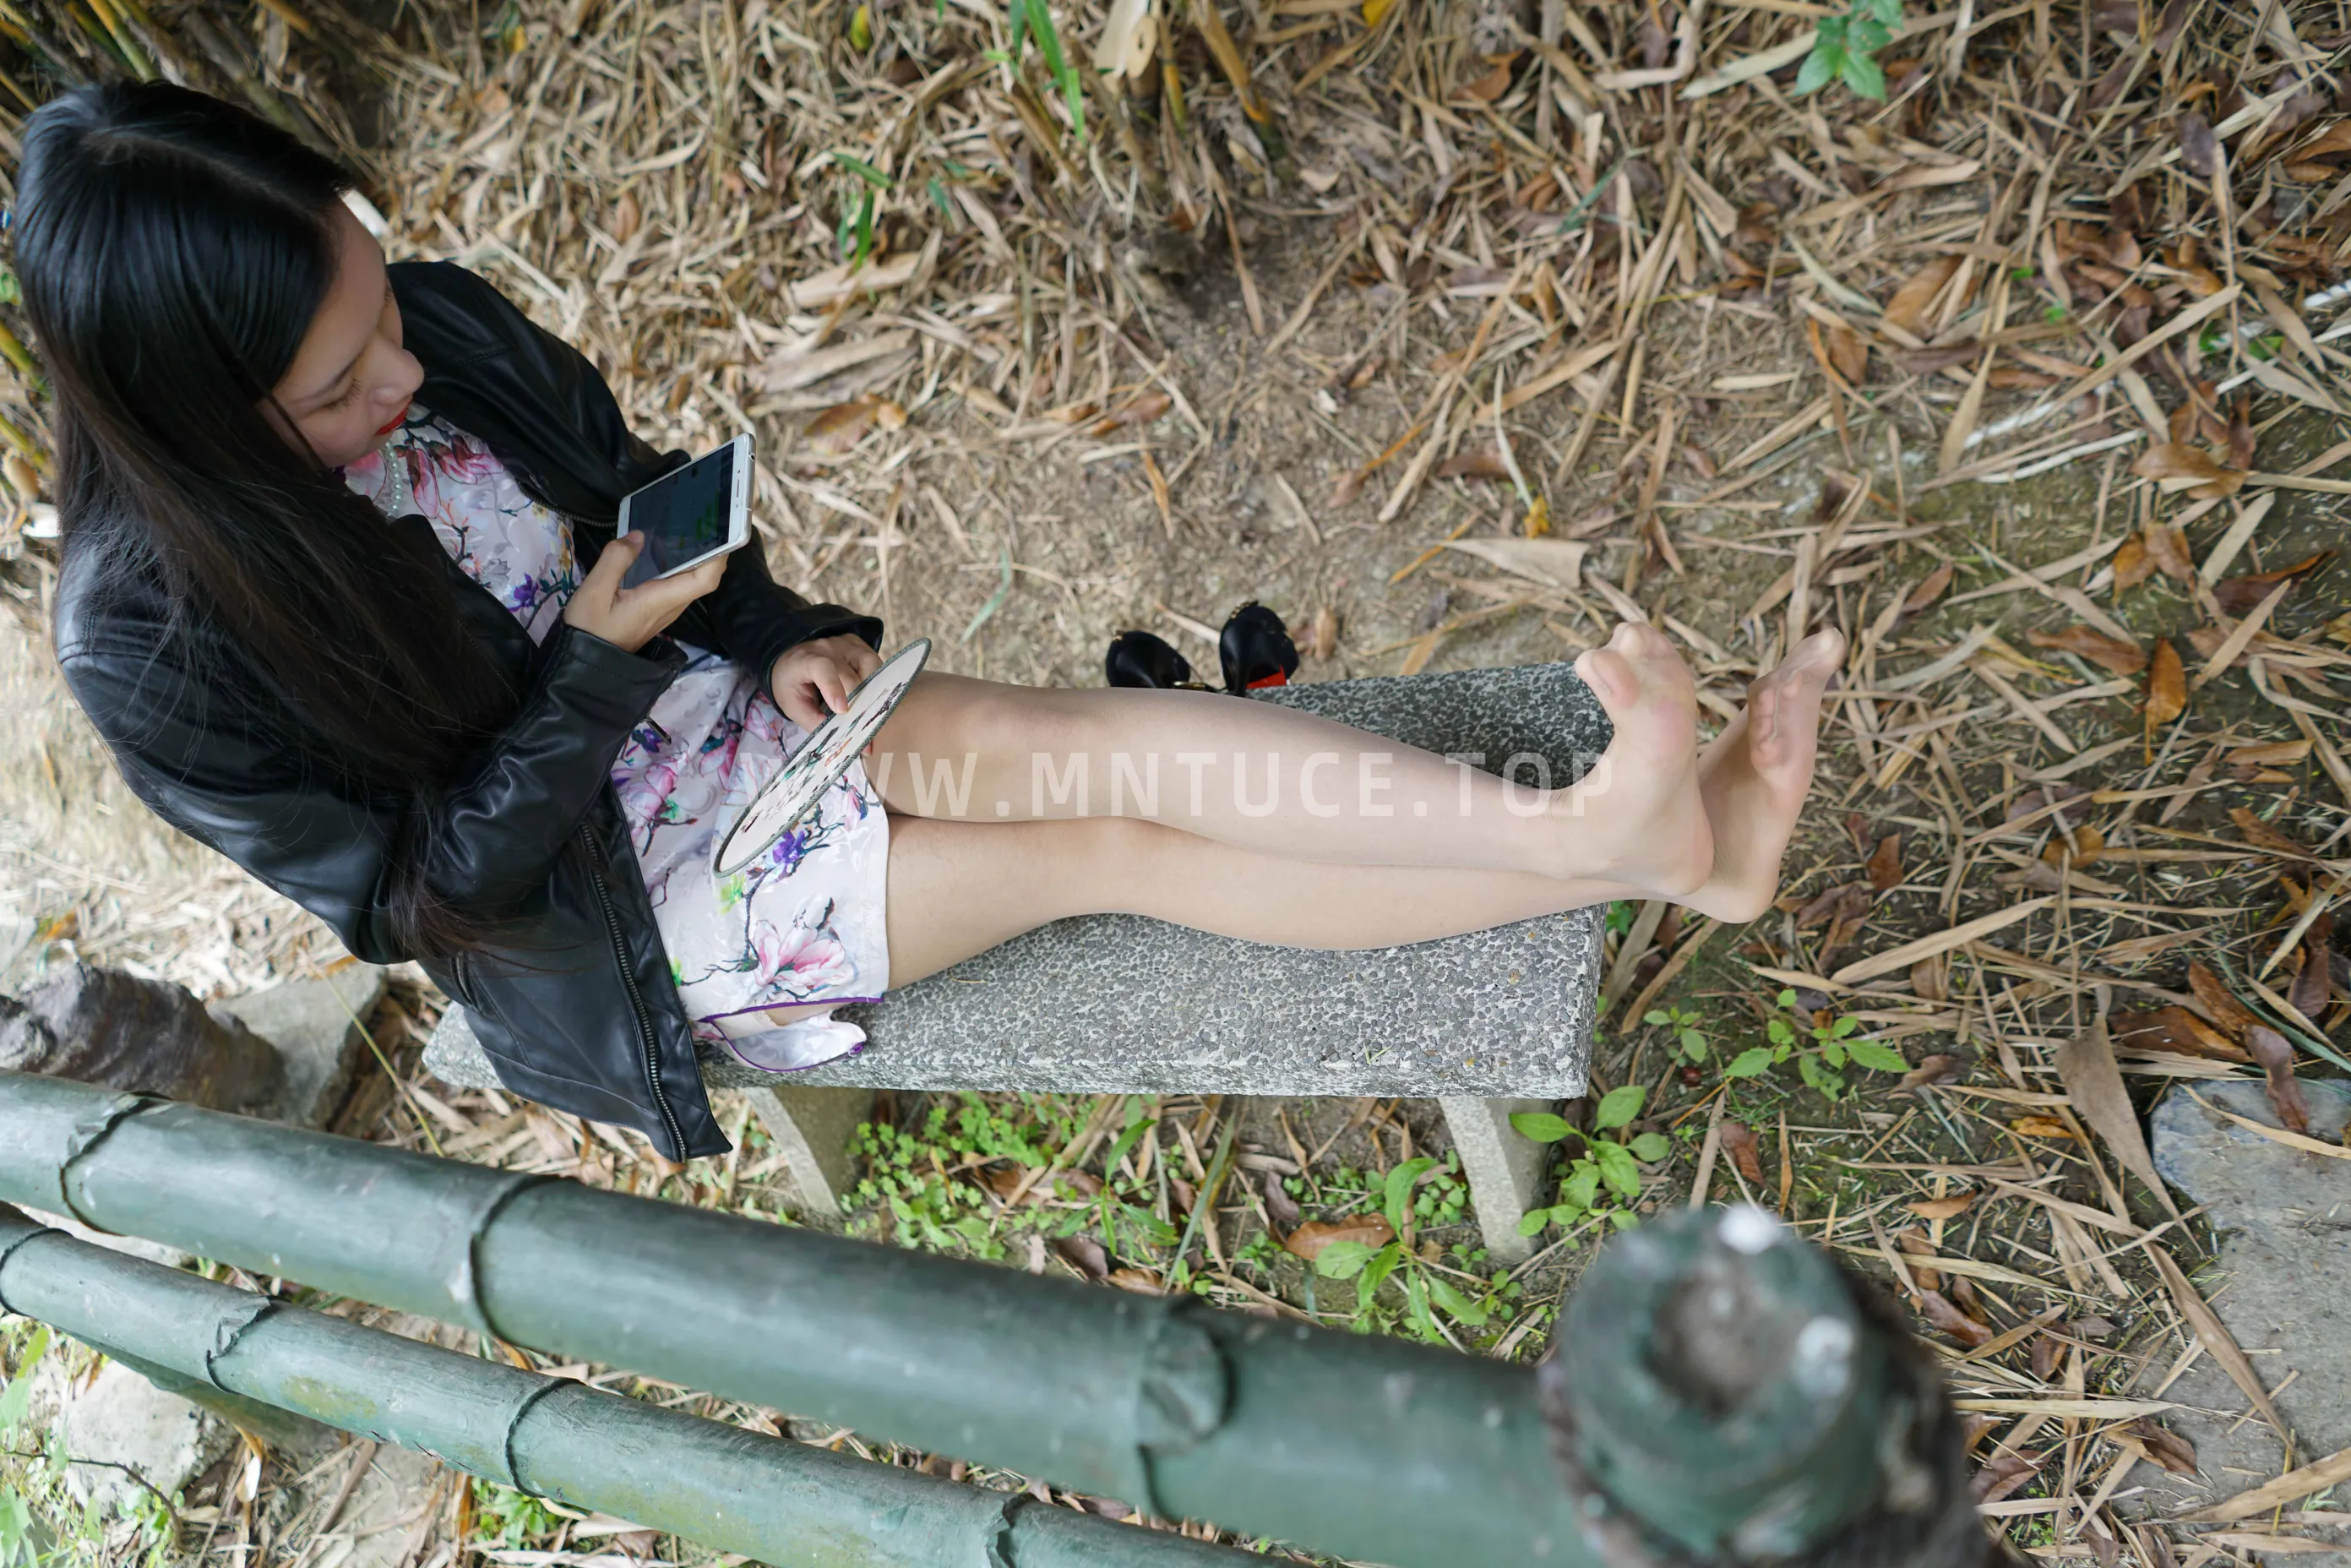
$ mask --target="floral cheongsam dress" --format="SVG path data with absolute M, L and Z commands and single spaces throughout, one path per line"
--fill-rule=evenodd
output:
M 751 868 L 722 878 L 713 870 L 717 844 L 742 810 L 809 736 L 775 706 L 758 673 L 680 642 L 689 661 L 616 758 L 611 772 L 680 995 L 697 1038 L 726 1046 L 750 1065 L 777 1072 L 814 1066 L 862 1049 L 863 1031 L 824 1012 L 777 1028 L 765 1009 L 798 1004 L 878 999 L 889 982 L 884 907 L 888 818 L 861 764 L 854 764 L 812 814 Z M 545 639 L 580 578 L 568 520 L 532 499 L 481 442 L 416 406 L 382 449 L 343 470 L 349 486 L 390 511 L 400 503 L 400 463 L 413 504 L 465 572 L 510 611 L 536 643 Z

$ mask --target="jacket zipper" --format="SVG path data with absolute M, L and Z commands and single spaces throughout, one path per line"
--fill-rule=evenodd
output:
M 637 1024 L 654 1105 L 683 1159 L 686 1153 L 682 1132 L 663 1086 L 656 1036 L 649 1012 L 636 981 L 619 918 L 600 867 L 604 858 L 589 825 L 583 821 L 578 831 L 590 855 L 590 873 Z

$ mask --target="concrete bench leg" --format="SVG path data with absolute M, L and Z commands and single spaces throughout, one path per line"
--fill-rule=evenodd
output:
M 784 1157 L 806 1213 L 834 1217 L 843 1210 L 856 1179 L 851 1144 L 857 1125 L 870 1117 L 874 1096 L 871 1088 L 784 1085 L 744 1090 L 759 1122 Z
M 1519 1233 L 1521 1217 L 1541 1204 L 1550 1148 L 1519 1134 L 1509 1123 L 1511 1113 L 1556 1110 L 1556 1102 L 1542 1099 L 1439 1098 L 1465 1175 L 1489 1260 L 1497 1264 L 1514 1265 L 1532 1255 L 1532 1239 Z

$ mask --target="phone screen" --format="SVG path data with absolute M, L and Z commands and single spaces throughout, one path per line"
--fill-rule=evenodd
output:
M 729 538 L 737 449 L 732 443 L 632 494 L 628 504 L 630 530 L 644 535 L 645 549 L 631 577 L 649 578 L 694 560 L 725 545 Z

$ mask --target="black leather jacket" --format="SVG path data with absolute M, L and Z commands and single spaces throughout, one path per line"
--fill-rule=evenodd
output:
M 563 622 L 536 647 L 510 612 L 449 560 L 448 584 L 478 637 L 528 682 L 518 716 L 442 798 L 428 883 L 453 901 L 523 915 L 511 961 L 475 955 L 424 966 L 437 985 L 463 1002 L 502 1082 L 520 1095 L 590 1118 L 639 1128 L 672 1160 L 724 1153 L 730 1146 L 710 1112 L 695 1050 L 608 769 L 684 660 L 666 637 L 632 654 Z M 204 630 L 175 631 L 159 589 L 134 583 L 97 586 L 68 535 L 54 616 L 57 657 L 70 689 L 110 747 L 131 789 L 162 817 L 321 917 L 360 958 L 400 962 L 384 921 L 388 849 L 415 798 L 395 786 L 360 792 L 337 787 L 299 759 L 304 748 L 253 723 L 254 694 L 224 694 L 204 672 L 242 668 L 190 644 Z M 621 497 L 687 458 L 657 452 L 630 434 L 607 383 L 581 354 L 531 322 L 487 282 L 452 264 L 401 264 L 389 269 L 411 350 L 425 369 L 419 402 L 486 444 L 533 497 L 570 518 L 583 565 L 611 538 Z M 879 647 L 881 622 L 833 605 L 814 605 L 773 581 L 757 547 L 732 554 L 720 585 L 674 624 L 674 635 L 763 674 L 786 648 L 814 638 L 851 632 Z M 387 527 L 428 528 L 413 515 Z

